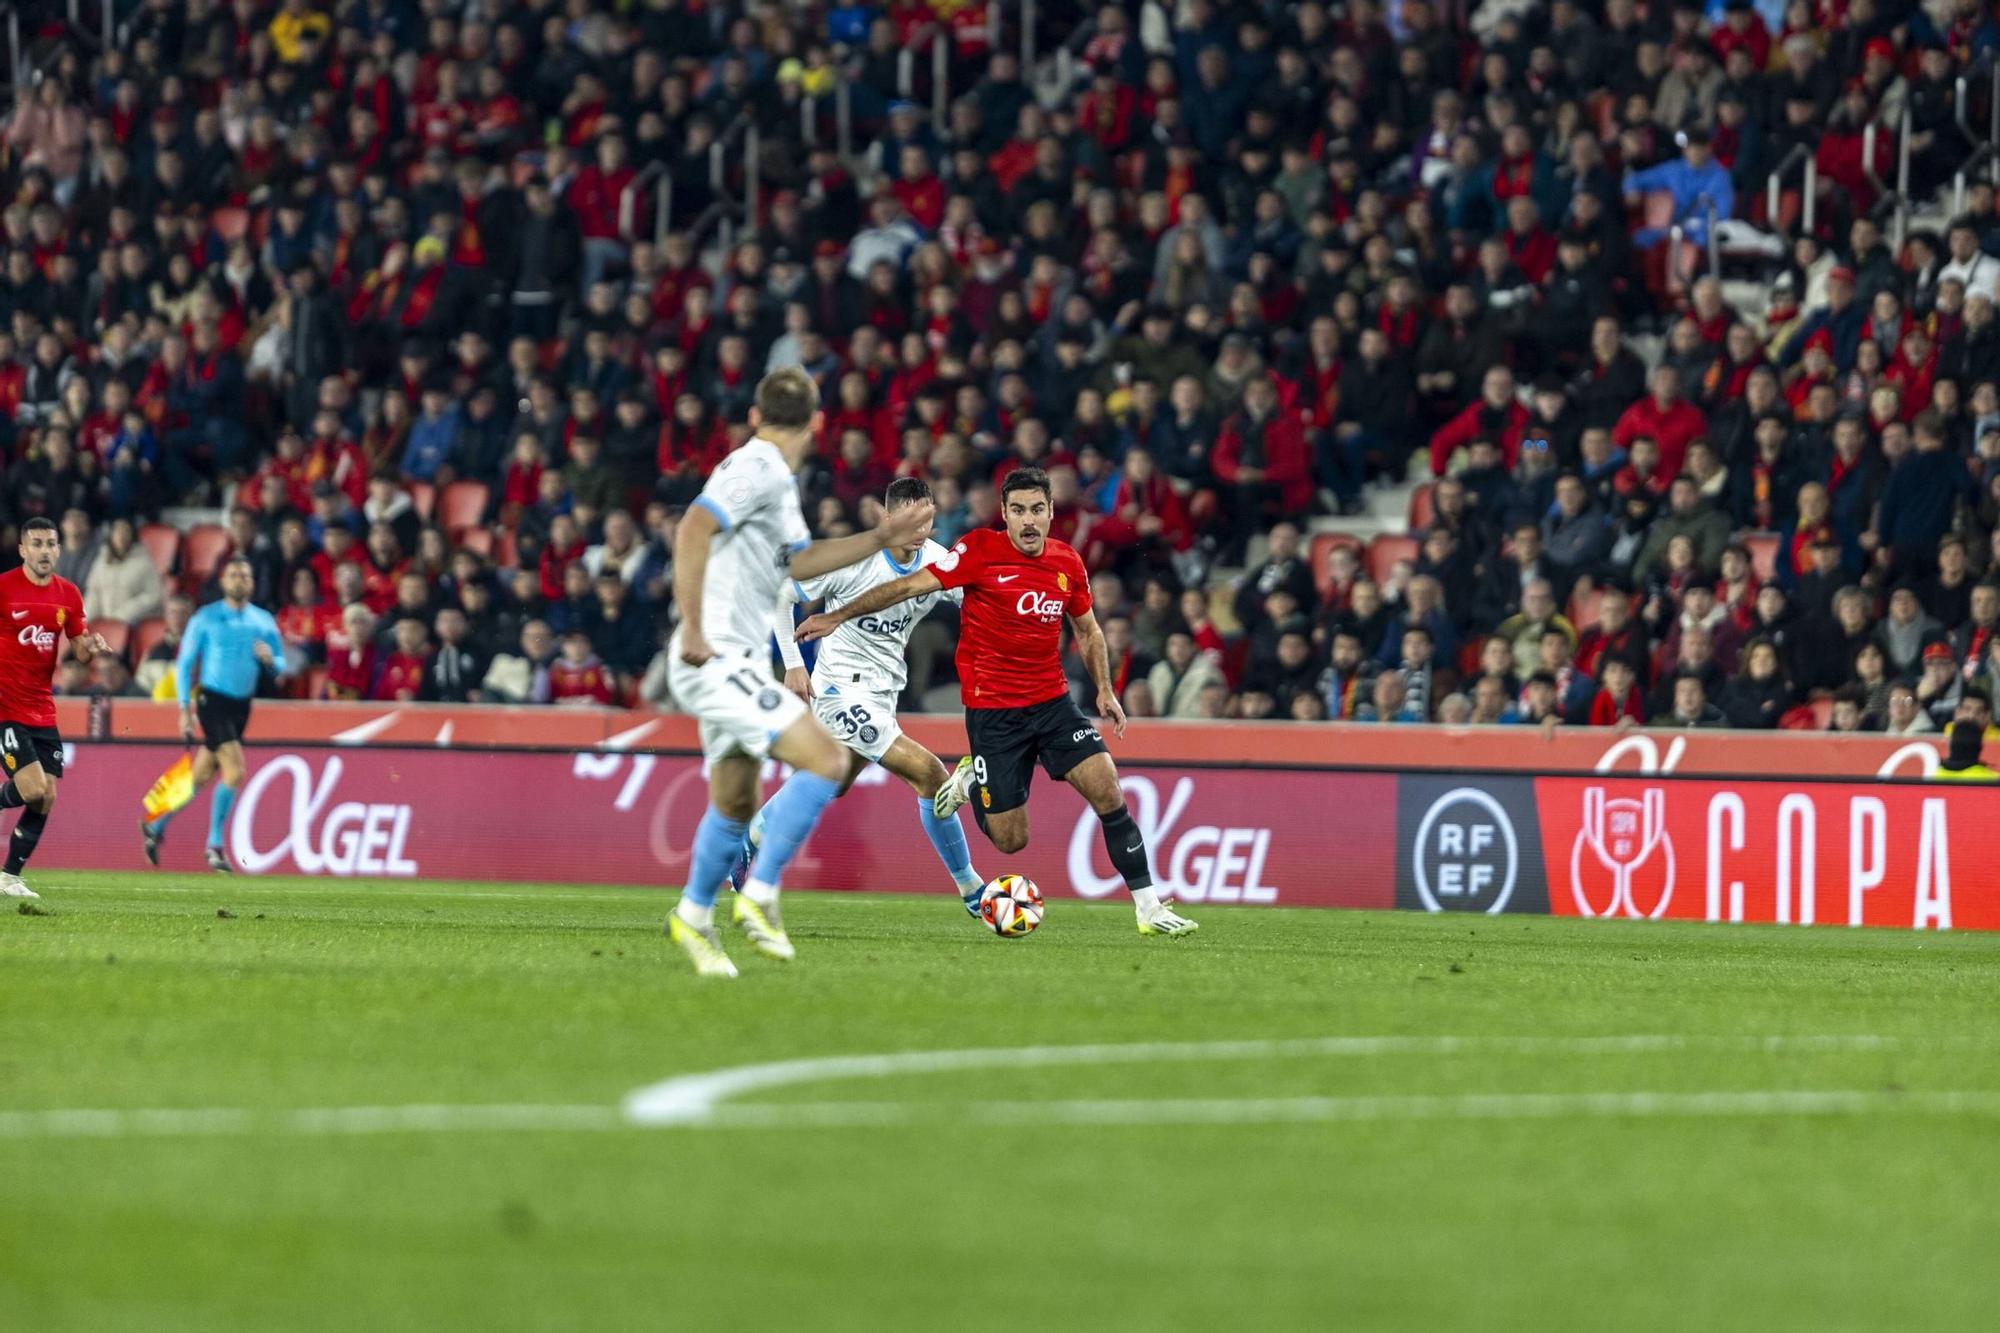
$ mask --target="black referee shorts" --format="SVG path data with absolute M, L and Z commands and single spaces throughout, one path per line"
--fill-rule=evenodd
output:
M 246 733 L 252 704 L 249 698 L 238 698 L 203 689 L 198 694 L 195 710 L 202 734 L 202 746 L 211 752 L 228 743 L 241 741 Z
M 1097 727 L 1067 695 L 1025 708 L 967 709 L 966 723 L 974 764 L 974 801 L 981 813 L 999 813 L 1025 805 L 1034 767 L 1038 761 L 1049 777 L 1059 780 L 1090 756 L 1109 752 Z

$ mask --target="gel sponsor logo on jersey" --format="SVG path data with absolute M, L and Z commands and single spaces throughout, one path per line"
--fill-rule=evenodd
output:
M 56 632 L 34 625 L 29 625 L 22 628 L 17 636 L 17 642 L 22 645 L 45 653 L 53 653 L 56 647 L 57 637 Z
M 1126 776 L 1120 782 L 1145 840 L 1159 890 L 1182 901 L 1268 903 L 1277 901 L 1278 888 L 1263 882 L 1272 834 L 1268 827 L 1194 824 L 1182 829 L 1177 826 L 1195 797 L 1195 779 L 1178 777 L 1163 810 L 1159 789 L 1145 776 Z M 1101 821 L 1086 805 L 1074 829 L 1068 847 L 1068 866 L 1073 889 L 1084 898 L 1100 898 L 1123 886 L 1117 874 L 1099 875 L 1092 854 L 1101 844 Z
M 309 762 L 299 756 L 285 753 L 264 764 L 248 780 L 233 814 L 231 826 L 231 856 L 247 874 L 268 872 L 289 858 L 300 873 L 311 875 L 414 877 L 420 872 L 417 864 L 406 852 L 413 811 L 409 805 L 332 801 L 344 766 L 340 756 L 328 756 L 316 782 Z M 285 830 L 276 842 L 265 848 L 257 845 L 257 817 L 268 790 L 282 778 L 289 782 L 290 803 L 279 817 Z
M 1022 616 L 1040 620 L 1046 623 L 1059 623 L 1064 613 L 1065 602 L 1062 598 L 1037 591 L 1030 590 L 1022 593 L 1016 603 L 1016 612 Z

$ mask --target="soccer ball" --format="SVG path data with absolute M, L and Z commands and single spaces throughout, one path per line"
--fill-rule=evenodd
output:
M 1020 938 L 1037 929 L 1045 913 L 1041 891 L 1031 879 L 1017 874 L 1004 874 L 988 882 L 982 889 L 979 907 L 980 918 L 995 934 L 1005 938 Z

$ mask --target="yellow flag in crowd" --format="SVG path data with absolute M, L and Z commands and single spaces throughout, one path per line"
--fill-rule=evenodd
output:
M 194 782 L 192 774 L 192 752 L 182 756 L 157 779 L 144 798 L 143 807 L 146 819 L 152 821 L 178 810 L 188 804 L 194 796 Z

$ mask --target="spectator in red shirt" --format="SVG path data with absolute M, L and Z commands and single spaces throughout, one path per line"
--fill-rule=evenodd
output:
M 540 559 L 539 578 L 541 595 L 549 602 L 556 602 L 564 596 L 564 574 L 569 565 L 581 560 L 587 545 L 579 534 L 575 520 L 569 514 L 556 514 L 550 522 L 549 535 Z
M 1224 422 L 1218 438 L 1214 458 L 1214 472 L 1227 489 L 1224 501 L 1230 506 L 1229 554 L 1239 560 L 1249 538 L 1269 518 L 1302 515 L 1312 500 L 1313 484 L 1303 426 L 1296 409 L 1280 409 L 1276 387 L 1268 376 L 1258 375 L 1244 387 L 1243 407 Z
M 588 634 L 580 629 L 572 629 L 563 636 L 560 655 L 549 667 L 550 699 L 557 706 L 580 707 L 594 705 L 609 706 L 612 702 L 610 671 L 595 654 Z
M 353 603 L 343 610 L 340 629 L 329 634 L 327 641 L 327 679 L 324 696 L 330 700 L 364 700 L 372 696 L 377 668 L 377 653 L 373 643 L 376 616 L 363 603 Z
M 361 563 L 365 591 L 364 599 L 372 612 L 379 616 L 386 613 L 396 602 L 398 581 L 410 565 L 389 523 L 376 523 L 370 528 L 367 544 L 367 557 Z
M 369 697 L 379 702 L 414 702 L 419 696 L 431 656 L 427 631 L 422 621 L 412 618 L 398 620 L 393 628 L 394 650 L 385 659 Z
M 1492 440 L 1500 450 L 1504 469 L 1511 473 L 1518 462 L 1520 443 L 1531 419 L 1527 408 L 1518 401 L 1513 373 L 1505 364 L 1489 367 L 1482 379 L 1480 397 L 1444 424 L 1431 439 L 1430 452 L 1433 475 L 1444 476 L 1455 453 L 1477 438 Z
M 1683 471 L 1688 444 L 1707 433 L 1707 420 L 1699 408 L 1682 398 L 1679 371 L 1670 364 L 1663 363 L 1653 371 L 1650 395 L 1625 410 L 1614 427 L 1613 440 L 1628 450 L 1633 440 L 1642 435 L 1650 436 L 1659 446 L 1661 470 L 1670 478 Z
M 586 292 L 613 266 L 625 263 L 628 254 L 619 229 L 620 198 L 636 174 L 626 162 L 626 144 L 621 136 L 613 132 L 598 139 L 594 162 L 577 173 L 566 198 L 577 217 L 583 244 L 582 286 Z
M 891 188 L 904 210 L 925 234 L 934 233 L 944 218 L 946 193 L 943 183 L 934 173 L 930 156 L 923 147 L 905 144 L 900 153 L 900 175 Z
M 1591 705 L 1588 721 L 1591 726 L 1606 726 L 1643 724 L 1645 720 L 1645 701 L 1632 664 L 1623 657 L 1609 656 L 1602 659 L 1598 675 L 1600 684 Z

